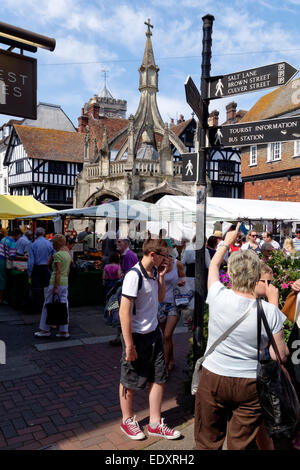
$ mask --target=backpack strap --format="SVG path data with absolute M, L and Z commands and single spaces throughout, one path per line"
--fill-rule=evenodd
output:
M 140 270 L 134 267 L 127 272 L 131 271 L 135 271 L 138 275 L 139 280 L 138 281 L 138 292 L 141 289 L 143 281 L 143 276 Z M 136 315 L 136 308 L 135 303 L 134 301 L 133 312 L 132 310 L 133 315 Z
M 140 270 L 134 267 L 129 270 L 131 271 L 135 271 L 138 275 L 139 279 L 138 284 L 138 290 L 140 290 L 142 286 L 143 278 L 142 274 Z

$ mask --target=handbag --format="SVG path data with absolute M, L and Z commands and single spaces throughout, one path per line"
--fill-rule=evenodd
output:
M 52 298 L 52 302 L 46 304 L 47 315 L 46 322 L 47 325 L 64 325 L 68 324 L 68 314 L 67 303 L 61 302 L 59 297 L 58 294 L 54 294 Z
M 176 307 L 181 308 L 185 308 L 188 306 L 192 299 L 194 295 L 194 293 L 191 289 L 187 291 L 186 286 L 182 286 L 182 290 L 179 286 L 175 288 L 173 292 L 174 296 L 174 302 Z
M 200 378 L 201 370 L 201 366 L 207 356 L 211 354 L 222 341 L 226 339 L 229 335 L 240 323 L 246 319 L 250 313 L 252 306 L 253 308 L 253 303 L 251 303 L 246 311 L 243 316 L 239 319 L 228 329 L 218 338 L 208 350 L 205 355 L 198 359 L 196 363 L 192 378 L 191 387 L 191 395 L 195 395 L 197 391 Z
M 289 338 L 287 345 L 290 353 L 287 360 L 286 369 L 287 369 L 299 399 L 300 401 L 300 293 L 296 294 L 296 304 L 294 316 L 294 323 Z
M 257 346 L 258 354 L 257 358 L 258 362 L 257 369 L 257 390 L 259 399 L 263 414 L 265 427 L 270 437 L 275 438 L 286 438 L 290 439 L 293 435 L 294 431 L 299 420 L 300 411 L 298 398 L 288 373 L 283 366 L 277 347 L 270 329 L 262 306 L 261 299 L 257 299 Z M 267 335 L 276 355 L 276 360 L 268 359 L 260 360 L 261 323 L 263 322 Z
M 296 309 L 297 297 L 297 293 L 293 291 L 291 292 L 290 292 L 286 299 L 285 303 L 282 309 L 282 311 L 287 317 L 289 321 L 294 322 L 295 318 Z

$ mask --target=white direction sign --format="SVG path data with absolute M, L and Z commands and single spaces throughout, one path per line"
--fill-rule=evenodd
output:
M 208 134 L 209 143 L 211 147 L 236 147 L 247 146 L 255 144 L 260 144 L 283 141 L 300 140 L 300 115 L 299 117 L 272 119 L 238 124 L 228 125 L 221 127 L 209 127 Z
M 296 69 L 286 62 L 283 62 L 238 72 L 232 73 L 227 75 L 209 78 L 209 99 L 216 99 L 230 96 L 238 94 L 246 93 L 284 85 L 295 76 L 298 70 Z

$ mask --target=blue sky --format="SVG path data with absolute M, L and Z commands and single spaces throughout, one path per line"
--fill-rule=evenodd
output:
M 139 100 L 138 81 L 138 71 L 144 52 L 146 27 L 143 22 L 150 18 L 154 26 L 152 40 L 156 63 L 160 67 L 158 105 L 163 119 L 168 122 L 182 113 L 187 120 L 192 112 L 185 99 L 184 82 L 189 74 L 199 86 L 201 70 L 202 32 L 202 16 L 208 13 L 214 15 L 211 75 L 226 74 L 283 61 L 288 62 L 296 68 L 300 68 L 300 31 L 299 26 L 300 0 L 186 0 L 84 0 L 1 0 L 1 21 L 21 27 L 56 39 L 57 43 L 54 53 L 42 50 L 32 55 L 38 59 L 38 101 L 59 104 L 76 126 L 83 105 L 95 94 L 100 92 L 104 84 L 103 69 L 107 70 L 107 85 L 114 97 L 127 100 L 128 115 L 136 112 Z M 220 121 L 225 120 L 225 106 L 234 99 L 238 104 L 237 109 L 249 109 L 263 93 L 255 92 L 210 102 L 210 111 L 217 108 L 220 112 Z M 0 125 L 11 117 L 0 115 Z

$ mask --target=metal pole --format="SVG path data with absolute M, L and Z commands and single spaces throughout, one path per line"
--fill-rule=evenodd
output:
M 212 26 L 215 18 L 211 15 L 207 15 L 202 18 L 203 22 L 203 38 L 202 61 L 201 87 L 202 107 L 202 120 L 200 121 L 199 136 L 200 148 L 198 161 L 199 161 L 197 180 L 196 215 L 196 252 L 195 275 L 195 298 L 194 321 L 193 356 L 194 362 L 204 354 L 203 333 L 204 305 L 206 293 L 206 284 L 207 280 L 205 274 L 206 270 L 205 261 L 205 244 L 206 222 L 207 184 L 206 183 L 206 165 L 208 153 L 205 140 L 208 126 L 208 108 L 209 104 L 208 93 L 208 89 L 211 65 Z

